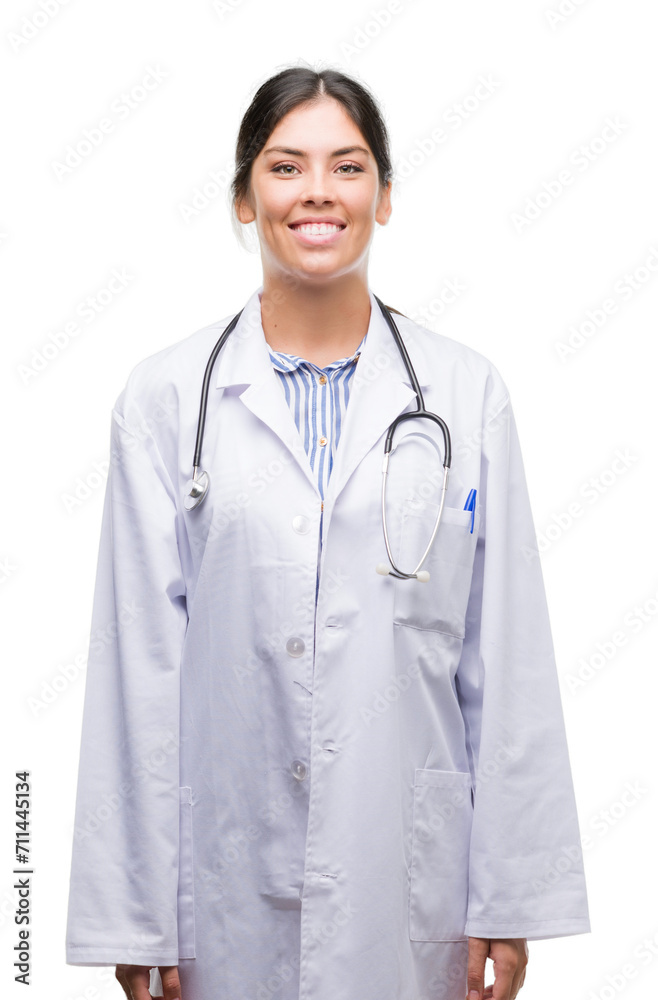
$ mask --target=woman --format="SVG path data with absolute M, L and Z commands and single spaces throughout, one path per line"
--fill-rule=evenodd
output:
M 382 530 L 382 461 L 388 425 L 419 406 L 416 391 L 382 304 L 368 285 L 368 255 L 376 224 L 386 225 L 391 212 L 391 167 L 385 126 L 373 99 L 358 82 L 338 72 L 292 67 L 262 84 L 240 124 L 232 195 L 239 223 L 256 222 L 264 281 L 246 305 L 210 371 L 202 453 L 190 483 L 204 367 L 230 316 L 143 360 L 132 372 L 112 412 L 111 469 L 105 502 L 83 723 L 67 937 L 67 963 L 111 965 L 130 1000 L 229 1000 L 275 996 L 284 1000 L 416 1000 L 492 996 L 484 981 L 485 959 L 492 958 L 499 1000 L 515 998 L 525 978 L 527 941 L 590 931 L 576 808 L 541 572 L 515 424 L 506 388 L 495 368 L 477 352 L 398 315 L 394 317 L 428 408 L 445 420 L 453 447 L 447 493 L 442 494 L 447 441 L 439 421 L 405 418 L 397 427 L 387 480 L 387 534 L 397 574 L 391 570 Z M 419 578 L 413 579 L 443 503 L 440 526 Z

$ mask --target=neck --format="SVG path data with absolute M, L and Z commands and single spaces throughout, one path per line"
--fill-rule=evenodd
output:
M 354 353 L 367 331 L 370 319 L 370 300 L 366 278 L 348 276 L 332 282 L 313 284 L 302 282 L 296 287 L 275 277 L 265 276 L 261 298 L 261 318 L 266 341 L 273 350 L 296 355 L 321 366 Z

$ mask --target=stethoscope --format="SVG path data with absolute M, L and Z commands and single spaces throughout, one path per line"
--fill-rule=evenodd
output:
M 448 426 L 441 417 L 425 409 L 423 397 L 415 372 L 398 328 L 387 306 L 375 295 L 376 300 L 392 332 L 405 365 L 417 399 L 417 409 L 398 416 L 389 427 L 385 442 L 382 472 L 382 519 L 385 544 L 390 566 L 380 562 L 376 567 L 377 574 L 391 575 L 400 579 L 416 579 L 422 582 L 429 581 L 430 575 L 428 571 L 420 569 L 430 550 L 435 538 L 441 521 L 444 505 L 451 459 L 451 440 Z M 438 424 L 443 434 L 444 448 L 443 477 L 440 502 L 431 538 L 414 571 L 406 573 L 396 566 L 390 548 L 386 516 L 386 488 L 390 454 L 394 451 L 393 436 L 397 425 L 403 420 L 418 417 L 430 418 Z M 231 321 L 222 333 L 214 347 L 207 364 L 203 381 L 193 464 L 193 477 L 186 483 L 183 503 L 185 510 L 189 511 L 199 506 L 208 494 L 210 482 L 208 472 L 200 471 L 200 460 L 210 380 L 215 360 L 228 337 L 237 324 L 243 311 L 242 309 Z

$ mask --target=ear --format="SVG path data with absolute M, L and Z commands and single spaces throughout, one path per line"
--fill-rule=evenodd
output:
M 392 182 L 390 179 L 386 186 L 380 189 L 379 198 L 375 217 L 377 222 L 382 225 L 386 225 L 392 211 L 391 196 Z
M 243 198 L 235 204 L 236 216 L 241 223 L 247 224 L 255 220 L 256 216 L 247 199 Z

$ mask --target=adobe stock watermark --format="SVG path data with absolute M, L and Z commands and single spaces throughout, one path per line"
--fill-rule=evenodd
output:
M 209 866 L 201 876 L 209 885 L 216 876 L 224 875 L 235 866 L 245 862 L 250 853 L 251 845 L 257 841 L 294 806 L 295 801 L 307 795 L 307 790 L 295 779 L 289 790 L 285 790 L 258 807 L 258 814 L 261 824 L 250 823 L 242 828 L 236 828 L 225 834 L 221 840 L 220 853 L 214 856 Z
M 625 993 L 630 983 L 635 980 L 641 971 L 653 963 L 658 955 L 658 929 L 650 936 L 646 936 L 633 948 L 632 955 L 636 961 L 626 961 L 614 972 L 605 974 L 605 985 L 601 986 L 597 985 L 596 989 L 591 989 L 585 1000 L 616 1000 L 620 996 Z
M 162 84 L 169 77 L 169 72 L 158 66 L 149 66 L 139 81 L 113 99 L 110 104 L 108 112 L 94 124 L 83 129 L 82 136 L 66 146 L 61 158 L 51 161 L 51 168 L 55 177 L 60 181 L 69 176 L 80 166 L 98 149 L 104 144 L 108 136 L 115 132 L 118 123 L 126 121 Z
M 183 222 L 187 224 L 201 216 L 221 195 L 225 195 L 231 183 L 232 178 L 233 160 L 227 160 L 223 168 L 214 169 L 209 171 L 206 178 L 194 187 L 187 199 L 180 202 L 177 207 L 178 213 Z
M 562 167 L 555 176 L 543 182 L 539 191 L 532 196 L 527 197 L 523 208 L 510 214 L 510 220 L 517 235 L 523 233 L 532 225 L 553 205 L 557 202 L 578 177 L 587 172 L 610 148 L 628 128 L 628 123 L 620 121 L 619 117 L 607 117 L 601 130 L 592 138 L 576 147 L 569 155 L 566 166 Z
M 61 698 L 75 683 L 87 665 L 87 655 L 79 652 L 71 662 L 61 665 L 51 677 L 40 682 L 37 692 L 28 696 L 27 704 L 33 716 L 37 717 Z M 89 649 L 91 653 L 99 654 L 140 617 L 144 609 L 133 600 L 123 600 L 117 608 L 117 618 L 96 629 L 90 634 Z
M 62 7 L 67 6 L 70 0 L 40 0 L 36 8 L 29 14 L 24 15 L 19 26 L 7 33 L 7 41 L 14 52 L 20 52 L 46 28 L 60 12 Z
M 102 487 L 106 484 L 110 465 L 109 460 L 105 459 L 93 463 L 92 470 L 85 475 L 76 477 L 71 492 L 60 493 L 60 499 L 68 515 L 77 510 Z
M 449 789 L 442 789 L 441 802 L 437 809 L 425 810 L 423 822 L 417 819 L 414 825 L 414 837 L 418 840 L 426 843 L 431 841 L 436 833 L 444 830 L 448 823 L 463 814 L 458 811 L 464 808 L 470 809 L 472 805 L 471 790 L 471 781 Z M 478 789 L 498 774 L 505 765 L 518 757 L 521 748 L 501 741 L 492 757 L 485 762 L 479 761 L 476 780 L 473 786 L 474 797 L 476 802 Z
M 521 550 L 527 563 L 538 558 L 564 536 L 583 515 L 615 486 L 636 463 L 639 458 L 627 449 L 617 449 L 613 461 L 597 475 L 589 478 L 580 488 L 578 492 L 580 499 L 571 501 L 564 510 L 551 515 L 550 521 L 542 531 L 537 532 L 537 547 L 522 546 Z
M 638 802 L 648 795 L 649 791 L 638 778 L 624 783 L 623 790 L 615 800 L 602 808 L 589 819 L 588 825 L 597 835 L 599 839 L 606 836 L 610 831 L 626 818 L 630 811 L 634 809 Z M 590 834 L 585 834 L 581 837 L 583 850 L 588 850 L 593 846 Z
M 658 274 L 658 248 L 654 245 L 650 245 L 648 256 L 631 271 L 626 271 L 615 280 L 612 289 L 612 293 L 584 313 L 586 317 L 576 324 L 569 325 L 567 337 L 556 342 L 555 347 L 558 358 L 564 363 L 572 358 L 604 328 L 608 322 L 609 318 L 618 314 L 620 306 L 628 302 Z
M 211 7 L 214 13 L 215 12 L 222 21 L 226 16 L 235 12 L 235 10 L 242 6 L 244 0 L 213 0 Z
M 10 555 L 0 558 L 0 584 L 6 583 L 16 572 L 18 568 L 16 564 L 12 563 Z
M 378 7 L 369 9 L 367 20 L 353 29 L 349 40 L 341 42 L 339 47 L 343 60 L 343 65 L 348 68 L 352 61 L 370 46 L 392 22 L 394 17 L 405 10 L 410 4 L 410 0 L 388 0 Z
M 577 695 L 596 678 L 600 676 L 615 659 L 619 651 L 628 646 L 633 637 L 642 632 L 647 626 L 655 621 L 658 615 L 658 589 L 641 603 L 637 603 L 623 614 L 621 627 L 615 629 L 609 635 L 595 643 L 594 650 L 587 655 L 579 658 L 575 668 L 563 677 L 569 692 L 573 695 Z
M 500 400 L 492 406 L 493 412 L 490 416 L 486 417 L 484 425 L 465 437 L 453 442 L 453 457 L 466 460 L 481 449 L 483 444 L 499 431 L 506 431 L 510 421 L 511 411 L 509 405 L 509 399 L 506 398 L 501 404 Z
M 588 0 L 561 0 L 557 6 L 551 8 L 547 8 L 545 12 L 545 18 L 552 30 L 568 21 Z
M 479 76 L 475 85 L 470 92 L 444 109 L 439 119 L 440 124 L 435 125 L 427 135 L 416 140 L 415 147 L 395 163 L 397 183 L 401 185 L 448 141 L 449 137 L 460 131 L 464 125 L 483 108 L 502 85 L 502 81 L 494 78 L 491 72 Z
M 28 385 L 45 370 L 66 350 L 74 340 L 84 332 L 76 318 L 68 322 L 61 328 L 49 333 L 46 341 L 39 347 L 34 347 L 30 349 L 31 360 L 18 365 L 17 371 L 24 385 Z M 134 279 L 134 275 L 128 273 L 127 267 L 119 269 L 114 268 L 108 281 L 99 289 L 80 300 L 75 307 L 75 315 L 84 320 L 87 327 L 109 308 Z
M 284 621 L 274 630 L 260 640 L 258 648 L 250 651 L 244 661 L 232 664 L 232 670 L 241 685 L 267 663 L 266 657 L 280 654 L 290 639 L 301 638 L 297 633 L 303 629 L 299 626 L 309 626 L 313 620 L 311 612 L 315 605 L 315 583 L 313 582 L 313 593 L 301 599 L 292 606 L 293 619 Z M 322 587 L 324 594 L 335 595 L 351 577 L 332 570 L 323 574 Z
M 599 841 L 627 817 L 629 813 L 650 792 L 643 785 L 640 779 L 624 782 L 623 790 L 617 797 L 590 817 L 587 826 L 595 832 Z M 584 852 L 591 851 L 597 842 L 590 833 L 582 832 L 579 843 L 562 844 L 558 852 L 539 878 L 533 880 L 531 884 L 536 895 L 540 895 L 557 884 L 567 874 L 574 869 L 582 870 Z
M 274 967 L 273 974 L 266 979 L 258 980 L 254 994 L 255 1000 L 269 1000 L 279 992 L 299 971 L 301 966 L 300 955 L 297 953 L 290 956 L 287 961 L 281 961 Z M 328 920 L 320 924 L 315 924 L 306 931 L 305 937 L 311 937 L 317 944 L 322 945 L 334 937 L 352 920 L 355 913 L 352 901 L 338 905 Z
M 95 808 L 88 811 L 81 825 L 74 827 L 73 838 L 75 842 L 79 843 L 96 833 L 138 790 L 140 782 L 144 782 L 164 765 L 169 762 L 171 757 L 179 753 L 180 745 L 178 734 L 165 729 L 162 734 L 163 738 L 161 744 L 132 763 L 132 778 L 122 780 L 115 791 L 102 793 Z
M 135 451 L 146 441 L 154 437 L 154 431 L 158 425 L 168 420 L 175 411 L 178 405 L 175 389 L 171 385 L 168 390 L 168 396 L 156 398 L 148 417 L 142 416 L 136 426 L 128 425 L 124 418 L 113 408 L 111 418 L 115 425 L 119 427 L 124 433 L 120 448 L 116 448 L 112 441 L 110 447 L 110 467 L 108 475 L 111 475 L 114 468 L 119 468 L 130 454 Z
M 459 277 L 445 279 L 436 295 L 425 304 L 416 306 L 408 315 L 411 320 L 421 325 L 425 325 L 431 329 L 434 320 L 441 317 L 468 289 L 466 282 Z
M 205 547 L 208 542 L 217 540 L 225 530 L 234 524 L 252 504 L 255 496 L 260 497 L 269 487 L 280 479 L 287 467 L 293 463 L 294 453 L 284 447 L 266 463 L 253 468 L 244 481 L 248 488 L 239 491 L 217 503 L 213 508 L 212 518 L 204 527 L 204 533 L 196 544 Z
M 362 721 L 366 726 L 370 726 L 372 722 L 382 717 L 410 688 L 413 682 L 419 679 L 422 674 L 420 664 L 421 654 L 430 655 L 434 658 L 440 656 L 440 651 L 428 643 L 419 649 L 418 654 L 409 664 L 406 670 L 396 674 L 387 685 L 376 693 L 370 706 L 360 706 L 359 713 Z
M 455 988 L 458 983 L 465 993 L 466 989 L 466 972 L 464 963 L 457 961 L 452 961 L 448 967 L 443 969 L 432 977 L 427 984 L 427 993 L 415 996 L 409 1000 L 447 1000 L 455 995 Z M 468 947 L 467 942 L 463 942 L 464 949 Z

